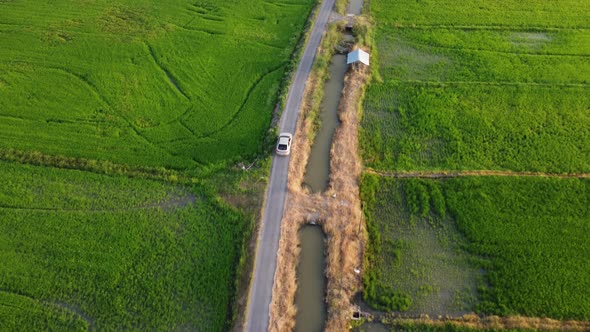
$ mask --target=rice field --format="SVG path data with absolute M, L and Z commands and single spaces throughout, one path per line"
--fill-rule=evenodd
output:
M 398 1 L 393 3 L 382 1 L 371 2 L 371 11 L 377 23 L 376 40 L 380 80 L 369 86 L 364 103 L 364 116 L 361 142 L 367 165 L 376 169 L 401 171 L 416 170 L 465 170 L 484 169 L 562 173 L 588 172 L 590 168 L 590 33 L 581 19 L 590 15 L 583 1 L 571 0 L 558 2 L 514 1 L 481 4 L 476 1 L 437 3 L 436 10 L 431 2 Z
M 281 1 L 179 0 L 164 2 L 150 0 L 132 1 L 91 1 L 75 2 L 61 1 L 0 1 L 0 148 L 42 152 L 46 154 L 112 161 L 127 164 L 158 167 L 187 168 L 246 159 L 262 152 L 262 142 L 267 133 L 280 88 L 314 0 Z
M 270 167 L 267 142 L 272 135 L 270 125 L 280 95 L 285 89 L 294 56 L 315 0 L 208 0 L 22 1 L 0 1 L 0 192 L 0 330 L 17 331 L 151 330 L 228 331 L 239 319 L 238 299 L 247 281 L 247 248 Z
M 236 268 L 249 223 L 246 218 L 218 201 L 205 189 L 198 186 L 188 187 L 126 177 L 98 175 L 74 170 L 61 170 L 2 162 L 0 176 L 3 185 L 0 189 L 0 284 L 0 330 L 179 330 L 220 331 L 227 329 L 232 314 L 229 310 L 235 291 Z
M 369 252 L 369 271 L 365 277 L 365 288 L 375 292 L 365 291 L 365 300 L 383 306 L 383 295 L 389 293 L 406 300 L 407 306 L 392 306 L 386 309 L 416 314 L 445 315 L 461 315 L 468 312 L 506 316 L 517 315 L 586 321 L 590 319 L 590 299 L 588 267 L 590 263 L 590 246 L 586 240 L 590 227 L 590 182 L 585 179 L 474 177 L 439 180 L 407 179 L 399 180 L 366 175 L 363 181 L 363 196 L 371 241 Z
M 412 315 L 428 314 L 460 316 L 469 312 L 485 315 L 544 317 L 585 321 L 590 319 L 590 295 L 586 289 L 590 254 L 585 238 L 590 226 L 588 179 L 552 177 L 556 175 L 590 173 L 590 20 L 590 9 L 583 0 L 545 1 L 409 1 L 378 1 L 370 1 L 369 10 L 375 22 L 375 36 L 372 62 L 374 77 L 365 94 L 360 140 L 365 165 L 378 173 L 451 173 L 460 171 L 503 171 L 508 177 L 474 176 L 443 179 L 395 179 L 367 172 L 362 179 L 362 196 L 370 240 L 364 280 L 364 300 L 375 309 Z M 401 330 L 444 330 L 448 328 L 410 324 Z M 538 172 L 537 176 L 519 177 L 516 172 Z

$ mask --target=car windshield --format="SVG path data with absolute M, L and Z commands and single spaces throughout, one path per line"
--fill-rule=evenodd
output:
M 279 150 L 285 150 L 287 149 L 287 145 L 285 144 L 279 144 L 278 147 Z

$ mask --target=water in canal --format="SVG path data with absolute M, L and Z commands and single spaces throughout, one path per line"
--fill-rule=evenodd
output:
M 326 286 L 326 280 L 324 272 L 325 264 L 325 256 L 324 233 L 319 226 L 306 225 L 300 230 L 301 248 L 300 260 L 297 270 L 298 289 L 297 289 L 295 301 L 297 308 L 296 325 L 295 332 L 318 332 L 323 331 L 327 312 L 325 300 Z
M 326 189 L 329 180 L 330 162 L 330 150 L 334 133 L 339 123 L 337 111 L 344 83 L 344 78 L 347 70 L 346 59 L 346 55 L 342 54 L 337 54 L 332 57 L 328 70 L 330 77 L 324 87 L 324 94 L 319 113 L 321 124 L 312 146 L 304 179 L 304 184 L 310 187 L 313 192 L 320 192 Z
M 350 0 L 347 9 L 347 14 L 359 15 L 362 13 L 362 9 L 364 1 L 362 0 Z
M 319 226 L 306 225 L 300 231 L 301 252 L 297 272 L 298 287 L 295 300 L 297 309 L 295 332 L 318 332 L 323 331 L 327 314 L 325 299 L 326 294 L 325 259 L 325 235 Z M 335 131 L 339 124 L 338 113 L 338 107 L 344 84 L 344 78 L 347 71 L 346 54 L 335 54 L 332 58 L 328 68 L 329 78 L 324 85 L 324 93 L 319 112 L 319 116 L 321 123 L 312 146 L 303 183 L 310 187 L 313 192 L 320 192 L 325 190 L 328 184 L 330 168 L 330 151 Z M 351 0 L 348 9 L 348 13 L 357 15 L 361 13 L 364 0 Z M 351 34 L 345 35 L 344 40 L 353 38 Z

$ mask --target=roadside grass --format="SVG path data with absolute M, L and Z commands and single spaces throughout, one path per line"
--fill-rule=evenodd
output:
M 569 173 L 590 171 L 590 119 L 589 114 L 590 78 L 590 34 L 580 19 L 589 12 L 581 0 L 568 0 L 557 3 L 522 1 L 482 4 L 475 1 L 437 3 L 436 10 L 430 2 L 399 1 L 394 3 L 383 1 L 371 1 L 370 8 L 377 27 L 376 38 L 379 72 L 366 92 L 360 140 L 366 165 L 376 169 L 391 171 L 480 169 Z
M 112 330 L 132 329 L 147 330 L 174 329 L 208 331 L 226 330 L 231 322 L 230 303 L 235 299 L 236 269 L 250 227 L 247 218 L 217 199 L 212 191 L 201 186 L 183 186 L 120 176 L 107 176 L 72 170 L 63 170 L 1 162 L 0 178 L 3 185 L 0 191 L 0 254 L 3 263 L 0 267 L 0 314 L 3 328 L 23 330 L 36 329 L 85 330 L 89 328 Z
M 161 3 L 156 1 L 72 2 L 59 0 L 49 3 L 26 1 L 0 3 L 0 34 L 3 46 L 0 53 L 0 147 L 71 157 L 104 160 L 134 165 L 184 169 L 251 158 L 261 152 L 261 146 L 268 129 L 281 84 L 302 29 L 314 0 L 298 0 L 287 4 L 279 1 L 199 1 L 191 3 L 180 1 Z
M 362 186 L 362 194 L 370 241 L 365 277 L 365 299 L 379 306 L 387 292 L 381 291 L 372 296 L 370 287 L 376 287 L 409 299 L 412 304 L 420 299 L 419 293 L 409 291 L 403 274 L 405 266 L 416 269 L 413 280 L 408 280 L 409 286 L 420 289 L 423 283 L 435 290 L 437 285 L 423 277 L 431 270 L 435 280 L 455 266 L 464 272 L 461 279 L 445 281 L 444 287 L 462 289 L 461 280 L 468 280 L 469 271 L 482 270 L 481 276 L 476 275 L 477 291 L 466 294 L 475 312 L 505 316 L 520 314 L 524 316 L 582 320 L 590 320 L 590 294 L 587 286 L 590 246 L 586 240 L 590 227 L 590 182 L 582 179 L 473 177 L 438 180 L 409 179 L 399 180 L 364 174 Z M 429 252 L 420 248 L 436 245 L 437 240 L 465 255 L 461 260 L 448 260 L 445 255 L 445 245 Z M 439 237 L 425 236 L 424 228 L 432 230 L 430 234 L 447 234 Z M 411 305 L 388 310 L 411 310 Z M 411 242 L 412 238 L 421 238 L 425 243 Z M 430 225 L 421 225 L 426 219 Z

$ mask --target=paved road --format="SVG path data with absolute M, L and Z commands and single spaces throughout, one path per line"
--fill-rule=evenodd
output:
M 247 310 L 246 331 L 253 332 L 263 332 L 268 331 L 269 321 L 269 313 L 277 256 L 281 221 L 287 194 L 287 180 L 289 157 L 274 156 L 272 164 L 260 234 L 255 261 L 255 268 L 253 280 L 249 295 L 249 300 Z M 280 131 L 294 133 L 306 82 L 312 67 L 313 61 L 325 27 L 336 0 L 324 0 L 322 4 L 291 85 L 289 91 L 285 109 L 282 115 L 279 125 Z

